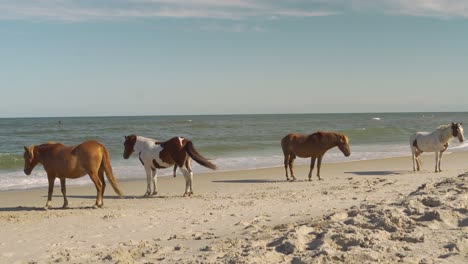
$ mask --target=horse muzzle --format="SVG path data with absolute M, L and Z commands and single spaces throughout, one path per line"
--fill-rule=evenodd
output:
M 24 173 L 29 176 L 31 174 L 31 170 L 24 169 Z

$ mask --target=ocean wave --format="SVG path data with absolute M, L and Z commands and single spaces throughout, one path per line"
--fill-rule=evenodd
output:
M 24 159 L 22 155 L 8 154 L 0 154 L 0 170 L 12 170 L 16 169 L 23 168 L 24 164 Z

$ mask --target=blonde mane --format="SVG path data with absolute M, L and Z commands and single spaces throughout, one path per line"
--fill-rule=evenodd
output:
M 318 131 L 312 134 L 308 136 L 311 137 L 315 137 L 317 138 L 319 142 L 326 143 L 333 143 L 340 139 L 342 137 L 344 137 L 348 142 L 348 138 L 344 134 L 336 132 Z
M 451 124 L 446 124 L 448 125 L 441 125 L 436 129 L 440 130 L 444 130 L 451 126 Z

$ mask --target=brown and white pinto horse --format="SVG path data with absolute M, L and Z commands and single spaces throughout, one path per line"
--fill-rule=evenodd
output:
M 323 132 L 319 131 L 310 135 L 294 134 L 288 134 L 281 140 L 281 144 L 284 155 L 284 165 L 286 173 L 286 178 L 289 182 L 288 171 L 288 165 L 291 173 L 292 180 L 296 180 L 293 171 L 293 164 L 296 156 L 303 158 L 311 157 L 310 170 L 308 176 L 309 181 L 311 182 L 312 172 L 317 158 L 317 176 L 320 181 L 320 171 L 322 159 L 325 153 L 330 149 L 337 146 L 347 158 L 351 154 L 348 137 L 343 134 L 334 132 Z
M 59 178 L 61 183 L 61 189 L 64 199 L 63 209 L 68 206 L 68 201 L 66 195 L 66 188 L 65 184 L 66 178 L 75 179 L 88 174 L 95 185 L 97 192 L 95 207 L 103 207 L 103 196 L 106 185 L 104 177 L 104 172 L 115 192 L 120 196 L 123 196 L 113 175 L 110 160 L 109 154 L 105 146 L 95 141 L 86 141 L 76 146 L 66 146 L 60 143 L 47 143 L 35 146 L 24 147 L 24 161 L 25 159 L 24 172 L 26 175 L 30 175 L 35 166 L 39 163 L 43 165 L 48 177 L 48 197 L 45 209 L 50 207 L 55 178 Z
M 133 152 L 137 153 L 140 161 L 145 169 L 147 177 L 147 190 L 144 196 L 156 195 L 158 193 L 157 182 L 157 169 L 170 167 L 174 166 L 174 178 L 176 167 L 178 167 L 185 177 L 186 185 L 184 196 L 189 196 L 193 194 L 193 174 L 191 166 L 191 158 L 203 166 L 215 170 L 216 166 L 196 151 L 191 141 L 181 137 L 175 137 L 165 142 L 159 142 L 152 139 L 134 135 L 125 136 L 124 148 L 123 159 L 128 159 Z M 151 191 L 151 179 L 153 183 L 153 191 Z

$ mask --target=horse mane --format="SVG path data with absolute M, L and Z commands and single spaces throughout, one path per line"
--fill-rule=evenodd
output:
M 43 143 L 37 146 L 38 147 L 44 147 L 50 145 L 57 145 L 55 144 L 65 145 L 59 142 L 51 141 L 47 141 L 49 142 Z
M 446 124 L 448 125 L 441 125 L 438 127 L 436 128 L 439 130 L 444 130 L 448 128 L 449 127 L 451 127 L 451 124 Z
M 318 132 L 312 133 L 314 134 L 309 135 L 309 137 L 323 143 L 332 143 L 336 142 L 337 138 L 340 138 L 342 135 L 344 138 L 344 134 L 336 132 L 316 131 Z
M 40 149 L 45 149 L 52 146 L 56 145 L 60 145 L 65 146 L 64 144 L 58 142 L 48 141 L 50 142 L 43 143 L 39 145 L 36 145 L 35 148 Z

